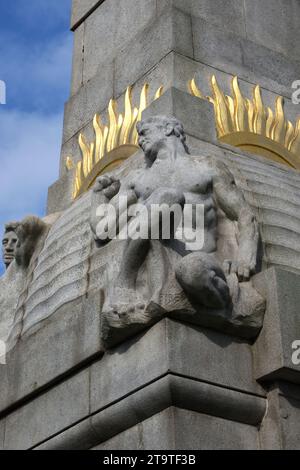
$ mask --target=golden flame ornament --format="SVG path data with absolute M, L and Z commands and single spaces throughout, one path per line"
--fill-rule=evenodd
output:
M 259 85 L 253 86 L 253 95 L 252 99 L 245 98 L 240 89 L 237 76 L 233 77 L 231 82 L 232 96 L 225 95 L 219 85 L 215 76 L 213 74 L 211 81 L 212 96 L 205 97 L 197 86 L 195 79 L 190 80 L 188 84 L 188 89 L 193 96 L 210 101 L 214 106 L 216 127 L 219 140 L 223 142 L 240 148 L 246 151 L 263 156 L 267 158 L 287 165 L 295 169 L 300 170 L 300 117 L 294 125 L 286 119 L 284 111 L 284 99 L 280 95 L 276 99 L 274 111 L 269 107 L 265 107 L 263 102 Z
M 92 143 L 88 143 L 84 135 L 79 134 L 79 144 L 82 156 L 82 159 L 75 165 L 71 157 L 67 157 L 66 162 L 67 169 L 72 170 L 75 166 L 75 177 L 73 193 L 74 199 L 88 190 L 95 180 L 98 175 L 116 166 L 138 150 L 138 134 L 136 128 L 136 124 L 141 120 L 143 111 L 145 110 L 148 104 L 148 100 L 149 84 L 144 84 L 140 94 L 139 107 L 134 107 L 132 103 L 132 87 L 128 87 L 125 94 L 125 101 L 124 114 L 118 113 L 116 100 L 111 99 L 108 106 L 108 125 L 104 125 L 100 115 L 96 114 L 93 120 L 93 126 L 95 135 L 95 139 Z M 158 99 L 163 93 L 163 88 L 161 85 L 154 95 L 154 100 Z

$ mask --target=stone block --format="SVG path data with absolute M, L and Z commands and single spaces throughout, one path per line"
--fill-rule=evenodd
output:
M 179 450 L 189 449 L 190 450 L 194 449 L 205 450 L 228 450 L 232 449 L 237 450 L 254 450 L 258 448 L 257 437 L 257 429 L 248 425 L 236 423 L 231 421 L 189 411 L 187 412 L 178 408 L 174 408 L 175 434 L 175 448 Z
M 174 449 L 174 428 L 172 425 L 174 422 L 174 417 L 173 408 L 170 407 L 134 426 L 93 448 L 92 450 L 109 450 L 113 449 L 124 450 L 148 450 L 152 449 L 159 450 L 163 450 Z
M 198 61 L 233 75 L 237 75 L 240 78 L 254 83 L 258 83 L 265 88 L 286 96 L 291 96 L 291 83 L 300 75 L 300 60 L 291 61 L 282 54 L 257 43 L 229 33 L 221 29 L 211 28 L 211 25 L 202 19 L 194 17 L 192 19 L 194 43 L 194 58 Z
M 90 81 L 80 88 L 78 92 L 69 99 L 65 106 L 63 138 L 63 143 L 66 142 L 80 130 L 90 121 L 91 121 L 96 113 L 101 111 L 108 106 L 109 101 L 113 96 L 113 81 L 114 67 L 113 63 L 108 63 L 102 66 L 96 75 Z
M 96 73 L 99 66 L 101 69 L 103 64 L 110 62 L 115 58 L 118 51 L 124 50 L 125 46 L 132 41 L 138 43 L 137 34 L 146 35 L 143 31 L 150 22 L 155 19 L 156 11 L 156 0 L 114 0 L 113 2 L 109 1 L 104 2 L 89 16 L 85 22 L 85 32 L 84 45 L 85 49 L 84 60 L 84 82 L 89 81 Z
M 101 361 L 91 366 L 91 411 L 95 412 L 112 402 L 118 400 L 148 383 L 169 372 L 190 377 L 199 380 L 262 395 L 264 394 L 263 390 L 252 378 L 252 364 L 251 349 L 249 345 L 219 333 L 180 323 L 168 319 L 164 319 L 144 333 L 130 340 L 107 352 Z M 206 368 L 209 362 L 210 367 Z
M 189 94 L 188 92 L 184 92 L 172 87 L 164 93 L 162 97 L 153 102 L 143 113 L 144 118 L 160 114 L 174 116 L 180 121 L 184 123 L 185 132 L 190 136 L 195 137 L 206 142 L 217 143 L 213 105 L 206 100 L 202 100 Z
M 157 14 L 161 14 L 165 8 L 175 7 L 194 17 L 199 17 L 210 23 L 211 27 L 217 26 L 223 29 L 245 37 L 246 33 L 244 9 L 244 4 L 243 0 L 217 0 L 159 0 L 157 6 L 158 10 Z
M 66 142 L 62 144 L 60 158 L 60 179 L 70 172 L 69 171 L 66 166 L 66 161 L 68 157 L 71 157 L 74 162 L 76 163 L 82 159 L 82 155 L 78 140 L 79 138 L 80 131 L 77 133 Z M 86 134 L 85 127 L 83 130 L 84 135 Z M 71 196 L 70 192 L 68 196 Z M 93 134 L 93 139 L 95 138 Z M 74 172 L 72 176 L 74 177 Z
M 107 441 L 94 448 L 93 450 L 155 450 L 223 450 L 236 449 L 234 450 L 254 449 L 258 449 L 257 438 L 257 429 L 248 425 L 240 424 L 219 418 L 208 416 L 203 414 L 174 407 L 170 407 Z
M 192 35 L 190 17 L 177 9 L 166 11 L 155 23 L 152 23 L 120 51 L 116 57 L 115 66 L 115 92 L 117 96 L 124 91 L 128 85 L 132 84 L 148 72 L 171 51 L 174 51 L 189 57 L 193 57 Z
M 71 27 L 72 30 L 75 30 L 84 20 L 90 14 L 100 5 L 106 0 L 73 0 L 72 6 Z
M 261 276 L 261 282 L 256 287 L 259 292 L 267 299 L 267 308 L 265 316 L 263 328 L 254 346 L 254 356 L 255 378 L 263 382 L 277 380 L 283 380 L 300 383 L 300 365 L 293 364 L 292 359 L 293 350 L 292 345 L 295 340 L 300 340 L 300 327 L 299 306 L 300 302 L 299 275 L 288 271 L 277 268 L 267 270 L 264 280 Z
M 265 2 L 258 0 L 254 0 L 250 2 L 245 2 L 245 16 L 247 35 L 249 39 L 285 55 L 289 60 L 293 59 L 299 61 L 299 54 L 296 45 L 300 43 L 300 31 L 299 27 L 300 9 L 300 4 L 298 0 L 269 0 Z
M 268 403 L 267 412 L 261 426 L 259 435 L 261 448 L 269 450 L 295 450 L 300 448 L 300 387 L 283 382 L 279 382 L 274 384 L 271 390 L 268 394 Z
M 199 88 L 205 96 L 212 96 L 211 77 L 215 75 L 221 88 L 225 94 L 233 95 L 231 83 L 234 74 L 225 72 L 179 54 L 173 53 L 173 62 L 172 85 L 177 88 L 183 91 L 187 91 L 187 87 L 188 81 L 195 77 L 196 82 Z M 250 82 L 239 77 L 239 84 L 241 91 L 246 98 L 253 99 L 253 87 L 258 84 L 260 85 L 262 98 L 265 105 L 271 107 L 274 111 L 276 98 L 280 92 L 284 97 L 284 108 L 286 116 L 291 122 L 295 123 L 299 115 L 299 109 L 291 101 L 291 88 L 279 90 L 275 93 L 263 87 L 261 78 L 256 75 L 256 81 Z
M 84 24 L 82 24 L 74 31 L 73 40 L 73 52 L 72 69 L 71 92 L 71 96 L 78 92 L 83 83 L 83 76 L 84 54 Z
M 111 350 L 106 352 L 101 362 L 98 362 L 91 366 L 91 412 L 94 412 L 123 397 L 150 382 L 167 373 L 168 369 L 168 359 L 165 342 L 167 331 L 166 321 L 162 321 L 149 330 L 143 333 Z
M 6 418 L 5 435 L 5 441 L 4 446 L 5 450 L 14 450 L 29 449 L 63 429 L 68 427 L 89 414 L 89 370 L 87 369 L 58 385 L 34 400 L 13 412 Z
M 281 425 L 282 447 L 285 450 L 291 450 L 300 449 L 300 387 L 297 387 L 297 391 L 295 394 L 290 392 L 288 388 L 283 387 L 279 389 L 279 399 L 280 411 Z
M 170 374 L 168 374 L 151 382 L 103 408 L 98 412 L 51 438 L 35 448 L 39 450 L 66 450 L 74 448 L 74 444 L 84 443 L 84 448 L 92 448 L 97 444 L 102 443 L 139 424 L 141 428 L 143 422 L 149 418 L 156 415 L 171 406 L 202 413 L 220 418 L 226 420 L 230 420 L 239 427 L 240 422 L 254 429 L 261 421 L 265 413 L 266 402 L 264 398 L 231 390 L 225 388 Z M 78 448 L 83 448 L 82 444 Z
M 72 201 L 73 188 L 75 173 L 74 169 L 66 173 L 58 180 L 48 188 L 47 209 L 47 214 L 50 214 L 63 211 L 69 207 Z M 66 156 L 71 156 L 70 154 Z M 64 158 L 64 162 L 66 161 Z
M 7 365 L 0 368 L 0 411 L 4 411 L 21 400 L 35 393 L 50 383 L 56 381 L 70 371 L 81 366 L 83 362 L 96 356 L 101 356 L 100 331 L 100 297 L 99 293 L 90 293 L 87 298 L 78 300 L 68 304 L 58 310 L 51 318 L 36 326 L 36 330 L 30 330 L 9 354 L 7 360 Z

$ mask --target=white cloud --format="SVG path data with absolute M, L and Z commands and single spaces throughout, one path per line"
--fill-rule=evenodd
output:
M 13 10 L 12 16 L 15 22 L 15 29 L 2 28 L 0 32 L 0 51 L 1 63 L 0 78 L 6 82 L 6 105 L 0 105 L 0 241 L 5 221 L 20 220 L 28 214 L 35 214 L 41 216 L 45 214 L 48 187 L 57 179 L 58 175 L 63 119 L 63 104 L 68 98 L 70 80 L 72 53 L 72 34 L 64 29 L 65 18 L 70 5 L 70 0 L 64 0 L 66 6 L 64 10 L 61 0 L 31 0 L 25 9 L 21 2 L 17 2 Z M 38 34 L 41 27 L 36 25 L 42 25 L 42 34 Z M 2 268 L 0 259 L 0 276 Z
M 2 152 L 1 159 L 0 188 L 0 208 L 4 203 L 10 202 L 10 206 L 23 208 L 28 206 L 28 200 L 36 201 L 35 193 L 41 194 L 42 189 L 46 190 L 49 183 L 57 178 L 58 173 L 62 126 L 62 114 L 50 115 L 40 115 L 36 113 L 29 114 L 24 112 L 10 111 L 0 114 L 0 135 Z
M 62 113 L 48 116 L 35 113 L 31 114 L 17 111 L 6 111 L 0 113 L 0 143 L 1 147 L 0 166 L 0 234 L 4 223 L 10 220 L 19 220 L 25 216 L 31 214 L 44 215 L 45 210 L 48 186 L 58 178 L 58 172 L 62 125 Z
M 0 78 L 6 82 L 7 90 L 7 105 L 12 103 L 20 108 L 31 109 L 43 109 L 46 113 L 47 109 L 52 110 L 62 105 L 67 98 L 70 80 L 72 51 L 72 35 L 67 34 L 57 35 L 52 38 L 48 42 L 33 44 L 29 48 L 27 43 L 22 43 L 16 36 L 5 34 L 3 38 L 0 33 L 1 61 L 3 65 Z

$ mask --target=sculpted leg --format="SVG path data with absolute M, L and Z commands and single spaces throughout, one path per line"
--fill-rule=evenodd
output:
M 149 240 L 145 240 L 141 239 L 136 240 L 128 239 L 126 243 L 123 256 L 121 263 L 120 270 L 117 279 L 117 286 L 124 289 L 135 290 L 136 280 L 138 272 L 146 257 L 149 250 Z
M 154 191 L 148 199 L 143 202 L 148 211 L 148 239 L 128 239 L 125 244 L 119 272 L 116 281 L 114 288 L 114 296 L 117 300 L 117 305 L 112 301 L 114 311 L 124 311 L 131 313 L 139 311 L 145 307 L 139 293 L 136 289 L 136 282 L 138 273 L 149 251 L 152 232 L 153 229 L 161 238 L 163 219 L 160 214 L 159 206 L 163 204 L 166 206 L 171 207 L 176 204 L 182 206 L 184 203 L 184 196 L 175 189 L 169 188 L 160 188 Z M 171 227 L 170 236 L 173 237 L 173 230 L 172 229 L 173 221 L 172 217 L 177 217 L 171 214 Z M 179 224 L 181 218 L 181 212 L 176 219 Z M 153 209 L 157 212 L 151 219 L 149 215 L 153 216 Z
M 223 270 L 214 256 L 210 254 L 196 252 L 186 256 L 181 259 L 176 267 L 176 278 L 185 291 L 197 302 L 210 308 L 218 309 L 226 307 L 230 301 L 230 293 Z
M 162 234 L 162 219 L 159 212 L 159 206 L 163 204 L 170 207 L 176 204 L 183 206 L 184 202 L 184 197 L 181 193 L 174 189 L 166 188 L 160 188 L 154 191 L 144 204 L 148 211 L 148 229 L 149 227 L 148 239 L 139 239 L 135 240 L 129 239 L 126 243 L 117 282 L 118 286 L 123 288 L 134 289 L 138 272 L 146 257 L 149 250 L 152 231 L 154 229 L 158 233 Z M 173 234 L 173 230 L 170 231 L 171 238 Z M 156 228 L 154 225 L 155 223 L 159 225 Z M 157 211 L 157 216 L 153 213 Z M 172 227 L 172 220 L 170 226 Z M 150 213 L 152 216 L 150 219 Z

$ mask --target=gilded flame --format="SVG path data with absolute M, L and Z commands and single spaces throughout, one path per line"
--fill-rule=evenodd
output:
M 219 85 L 214 74 L 211 78 L 212 97 L 205 97 L 198 87 L 194 78 L 188 84 L 188 88 L 191 94 L 202 99 L 208 99 L 214 106 L 217 133 L 220 140 L 258 154 L 262 155 L 279 162 L 287 164 L 296 169 L 300 169 L 300 117 L 295 125 L 286 119 L 284 111 L 284 102 L 283 97 L 279 96 L 276 99 L 274 110 L 264 105 L 261 94 L 261 90 L 259 85 L 253 86 L 253 95 L 252 99 L 246 98 L 242 95 L 237 76 L 233 77 L 231 83 L 232 96 L 225 95 Z
M 111 99 L 108 106 L 108 124 L 104 125 L 100 115 L 96 114 L 93 119 L 93 125 L 95 136 L 94 142 L 88 143 L 82 132 L 79 136 L 79 145 L 82 155 L 82 159 L 75 165 L 69 156 L 66 160 L 66 166 L 69 171 L 75 167 L 75 177 L 73 195 L 74 199 L 84 192 L 87 188 L 87 181 L 96 166 L 107 155 L 114 150 L 125 145 L 138 146 L 138 134 L 136 128 L 136 124 L 141 120 L 143 111 L 145 110 L 148 104 L 148 99 L 149 85 L 145 84 L 140 92 L 139 107 L 133 107 L 132 102 L 132 87 L 128 87 L 125 94 L 125 104 L 124 113 L 118 113 L 117 104 L 115 100 Z M 163 93 L 162 85 L 155 93 L 154 100 L 158 99 Z

